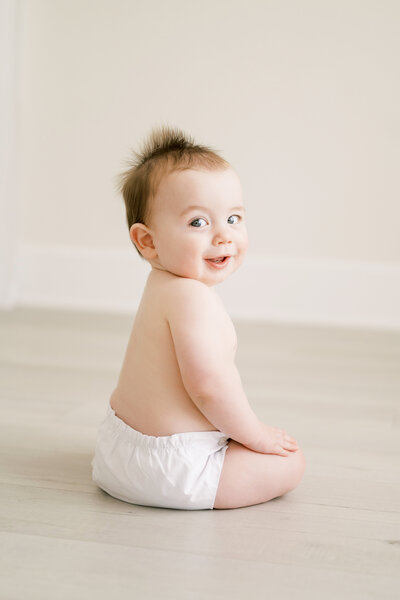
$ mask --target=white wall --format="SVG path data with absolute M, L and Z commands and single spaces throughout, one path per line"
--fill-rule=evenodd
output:
M 258 1 L 206 0 L 200 3 L 188 1 L 66 0 L 21 0 L 20 5 L 19 133 L 21 226 L 21 277 L 19 302 L 123 310 L 135 308 L 147 270 L 130 245 L 122 200 L 114 191 L 115 175 L 124 168 L 124 160 L 155 124 L 170 123 L 190 132 L 198 141 L 212 146 L 234 165 L 243 181 L 250 241 L 249 261 L 220 290 L 233 315 L 373 326 L 400 327 L 399 154 L 400 122 L 399 35 L 400 5 L 397 1 L 316 0 Z
M 17 122 L 16 113 L 17 91 L 17 56 L 18 52 L 17 31 L 17 13 L 15 3 L 11 0 L 0 0 L 0 307 L 10 307 L 15 303 L 18 292 L 18 283 L 17 279 L 19 235 L 18 218 L 17 175 Z

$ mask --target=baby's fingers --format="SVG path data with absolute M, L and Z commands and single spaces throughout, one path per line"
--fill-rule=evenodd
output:
M 292 437 L 287 434 L 284 437 L 284 441 L 286 442 L 293 443 L 297 445 L 297 441 L 296 439 Z
M 288 456 L 289 454 L 290 453 L 283 448 L 283 447 L 276 443 L 275 448 L 273 453 L 282 456 Z
M 290 450 L 290 451 L 294 451 L 298 449 L 298 447 L 297 443 L 293 442 L 285 442 L 283 445 L 284 448 Z
M 280 456 L 286 457 L 289 456 L 289 451 L 287 451 L 283 449 L 281 451 L 277 453 Z

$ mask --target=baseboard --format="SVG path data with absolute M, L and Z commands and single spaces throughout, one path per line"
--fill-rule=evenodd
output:
M 233 319 L 273 321 L 369 328 L 400 329 L 400 266 L 395 264 L 269 257 L 249 253 L 240 269 L 216 289 Z M 15 305 L 125 313 L 135 313 L 150 267 L 139 258 L 134 249 L 122 250 L 54 245 L 25 245 L 20 248 L 17 275 L 18 288 Z

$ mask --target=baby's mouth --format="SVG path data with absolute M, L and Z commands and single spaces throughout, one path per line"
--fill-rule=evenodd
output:
M 209 264 L 215 268 L 221 268 L 227 265 L 230 260 L 231 256 L 220 256 L 222 257 L 211 258 L 207 258 L 205 259 Z
M 222 256 L 224 257 L 213 258 L 215 259 L 209 258 L 211 259 L 207 259 L 205 260 L 209 260 L 216 263 L 220 263 L 225 261 L 228 257 L 226 256 Z

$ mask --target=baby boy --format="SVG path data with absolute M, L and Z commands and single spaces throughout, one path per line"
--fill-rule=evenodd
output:
M 130 237 L 140 256 L 150 264 L 151 268 L 136 316 L 116 388 L 111 395 L 106 417 L 100 427 L 93 462 L 93 479 L 100 488 L 118 499 L 135 504 L 189 510 L 242 507 L 267 501 L 290 491 L 299 483 L 305 468 L 304 457 L 295 440 L 282 429 L 269 426 L 260 421 L 249 405 L 235 364 L 236 338 L 234 327 L 214 287 L 224 280 L 242 264 L 248 245 L 241 185 L 236 172 L 227 162 L 209 147 L 198 145 L 180 130 L 161 126 L 153 131 L 121 180 L 121 189 L 125 203 Z

